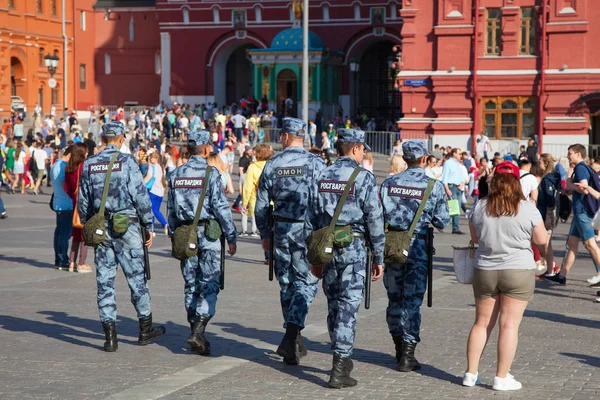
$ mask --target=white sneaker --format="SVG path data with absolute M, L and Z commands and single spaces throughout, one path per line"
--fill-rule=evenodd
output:
M 259 237 L 261 236 L 257 233 L 255 232 L 253 232 L 248 236 L 255 238 Z
M 596 284 L 600 282 L 600 275 L 596 275 L 589 279 L 587 279 L 587 282 L 591 285 L 592 285 Z
M 473 374 L 466 372 L 464 374 L 462 385 L 468 387 L 472 387 L 476 385 L 476 384 L 480 384 L 481 382 L 479 378 L 478 373 L 477 374 Z
M 514 379 L 514 378 L 511 374 L 507 374 L 507 378 L 501 378 L 496 376 L 494 379 L 493 388 L 494 390 L 503 391 L 508 391 L 519 390 L 522 388 L 522 384 Z

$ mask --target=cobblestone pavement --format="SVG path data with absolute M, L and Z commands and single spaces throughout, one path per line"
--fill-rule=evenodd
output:
M 307 398 L 366 399 L 399 398 L 423 399 L 462 398 L 600 399 L 600 304 L 592 303 L 594 292 L 585 282 L 595 271 L 584 249 L 565 287 L 539 281 L 534 300 L 527 310 L 521 328 L 520 341 L 512 372 L 525 386 L 520 392 L 500 393 L 491 390 L 495 367 L 496 334 L 491 341 L 482 361 L 480 373 L 484 385 L 464 389 L 460 384 L 465 365 L 465 350 L 467 335 L 474 318 L 474 303 L 470 286 L 456 283 L 452 269 L 452 245 L 465 244 L 469 239 L 448 234 L 436 234 L 436 248 L 433 308 L 423 308 L 422 341 L 416 354 L 424 367 L 419 372 L 401 373 L 394 370 L 393 345 L 385 323 L 385 292 L 381 282 L 374 284 L 371 310 L 360 309 L 353 376 L 360 381 L 356 388 L 333 390 L 325 388 L 331 366 L 331 359 L 325 322 L 326 304 L 321 288 L 311 309 L 304 334 L 310 352 L 298 367 L 284 366 L 274 352 L 283 334 L 277 284 L 269 281 L 257 239 L 240 238 L 238 255 L 228 259 L 226 289 L 220 295 L 216 317 L 209 324 L 208 337 L 212 344 L 213 356 L 206 358 L 190 353 L 185 343 L 189 330 L 183 307 L 183 282 L 177 262 L 171 258 L 168 239 L 160 232 L 151 251 L 153 278 L 150 284 L 154 319 L 167 327 L 167 335 L 158 343 L 143 347 L 136 346 L 138 329 L 135 312 L 129 301 L 129 291 L 121 273 L 116 279 L 120 346 L 116 354 L 102 352 L 103 335 L 97 312 L 94 275 L 60 272 L 51 268 L 54 215 L 48 208 L 49 195 L 32 196 L 2 195 L 10 217 L 0 223 L 0 399 L 172 399 Z M 561 261 L 568 225 L 561 224 L 555 236 L 555 248 Z M 386 174 L 384 161 L 376 160 L 380 181 Z M 94 259 L 90 250 L 88 264 Z

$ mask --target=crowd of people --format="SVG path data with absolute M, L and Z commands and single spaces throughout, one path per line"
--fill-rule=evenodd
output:
M 472 244 L 479 244 L 473 288 L 476 304 L 476 320 L 468 340 L 468 366 L 462 384 L 473 387 L 478 381 L 478 364 L 492 329 L 500 315 L 500 333 L 497 371 L 494 388 L 500 390 L 518 390 L 521 386 L 508 371 L 516 350 L 518 330 L 525 308 L 532 297 L 536 270 L 544 272 L 539 278 L 565 285 L 576 257 L 579 242 L 583 241 L 596 266 L 600 264 L 600 250 L 592 221 L 600 206 L 600 163 L 587 159 L 586 147 L 578 144 L 570 146 L 567 155 L 558 159 L 549 153 L 539 154 L 534 138 L 516 154 L 493 154 L 489 140 L 482 132 L 477 140 L 477 153 L 450 146 L 435 145 L 431 152 L 426 152 L 423 145 L 396 140 L 390 155 L 389 177 L 384 184 L 391 187 L 421 170 L 425 181 L 431 179 L 436 183 L 443 205 L 448 200 L 456 200 L 468 217 Z M 153 218 L 152 236 L 156 235 L 155 219 L 166 236 L 174 233 L 160 208 L 171 189 L 167 183 L 180 167 L 200 153 L 188 144 L 188 136 L 206 131 L 211 151 L 203 155 L 207 164 L 219 170 L 223 193 L 236 197 L 230 209 L 242 215 L 239 236 L 262 238 L 266 264 L 272 255 L 265 246 L 264 210 L 267 203 L 261 193 L 262 174 L 274 155 L 273 147 L 264 142 L 284 140 L 283 147 L 301 146 L 322 159 L 320 169 L 333 165 L 333 157 L 339 156 L 337 163 L 349 162 L 347 169 L 355 164 L 367 171 L 373 171 L 373 156 L 356 121 L 337 122 L 324 127 L 320 119 L 308 122 L 306 135 L 299 121 L 296 127 L 279 132 L 280 117 L 251 100 L 221 110 L 211 104 L 194 107 L 175 104 L 171 107 L 160 105 L 127 115 L 121 106 L 114 113 L 102 108 L 90 116 L 89 125 L 117 124 L 125 134 L 118 152 L 133 155 L 148 192 Z M 60 270 L 84 273 L 93 271 L 86 261 L 87 256 L 77 204 L 83 165 L 86 158 L 102 152 L 107 145 L 92 129 L 83 134 L 75 110 L 62 119 L 50 114 L 42 120 L 41 110 L 36 105 L 33 126 L 24 138 L 22 114 L 5 120 L 0 137 L 2 182 L 11 194 L 42 193 L 44 179 L 54 188 L 50 206 L 56 214 L 56 228 L 54 237 L 55 267 Z M 560 266 L 553 260 L 552 233 L 559 220 L 567 220 L 572 213 L 573 219 L 567 242 L 567 255 Z M 398 360 L 408 371 L 419 368 L 413 353 L 419 336 L 417 328 L 416 339 L 395 341 Z M 340 367 L 341 386 L 357 384 L 349 376 L 348 361 L 334 361 L 334 369 Z M 383 206 L 382 220 L 391 213 L 386 207 L 386 196 L 392 193 L 381 189 L 379 198 L 368 198 L 375 208 Z M 308 210 L 311 228 L 317 228 L 326 212 L 325 203 L 320 211 Z M 463 235 L 458 214 L 451 216 L 452 234 Z M 588 282 L 593 287 L 600 287 L 600 269 Z M 363 179 L 376 188 L 376 180 L 367 174 Z M 441 231 L 449 223 L 431 222 Z M 0 219 L 7 216 L 0 198 Z M 396 278 L 383 276 L 387 286 Z M 295 223 L 297 219 L 283 218 L 280 222 Z M 235 174 L 239 174 L 238 187 L 233 184 Z M 327 272 L 313 269 L 315 276 Z M 389 316 L 388 323 L 393 324 L 394 316 Z M 378 279 L 382 270 L 373 272 Z

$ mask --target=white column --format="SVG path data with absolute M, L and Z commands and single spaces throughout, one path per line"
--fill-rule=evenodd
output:
M 166 104 L 170 103 L 170 96 L 171 74 L 171 47 L 170 32 L 163 32 L 160 34 L 161 38 L 161 79 L 160 100 L 165 102 Z

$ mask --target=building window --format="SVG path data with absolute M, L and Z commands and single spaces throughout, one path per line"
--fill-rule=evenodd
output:
M 501 9 L 487 9 L 486 28 L 486 55 L 500 55 L 501 39 Z
M 220 23 L 220 17 L 219 8 L 215 7 L 212 11 L 213 11 L 213 22 L 216 24 Z
M 535 42 L 536 44 L 535 35 L 535 18 L 536 16 L 534 7 L 521 8 L 521 26 L 520 55 L 535 55 Z
M 133 14 L 130 19 L 129 28 L 129 41 L 132 42 L 135 40 L 135 24 L 133 16 Z
M 50 4 L 51 14 L 53 16 L 57 16 L 57 5 L 56 0 L 50 0 Z
M 81 11 L 80 14 L 80 28 L 82 31 L 86 31 L 86 11 Z
M 155 56 L 154 62 L 155 66 L 155 74 L 160 75 L 162 70 L 161 65 L 161 61 L 160 54 L 156 53 Z
M 13 9 L 15 8 L 14 5 L 14 0 L 8 0 L 8 7 L 9 9 Z
M 58 105 L 59 103 L 59 89 L 58 84 L 56 87 L 51 90 L 51 104 L 54 105 Z
M 262 9 L 260 6 L 256 6 L 255 9 L 255 20 L 257 23 L 261 23 L 262 21 Z
M 189 13 L 189 8 L 185 7 L 187 8 L 183 8 L 182 12 L 183 18 L 183 23 L 185 24 L 189 24 L 190 20 Z
M 41 47 L 39 49 L 38 55 L 39 53 L 39 66 L 40 68 L 44 68 L 45 66 L 45 58 L 44 49 L 45 48 Z
M 110 54 L 106 53 L 105 52 L 104 61 L 104 66 L 106 76 L 111 74 L 111 59 Z
M 359 4 L 355 4 L 354 7 L 354 19 L 356 20 L 360 20 L 361 16 L 361 11 L 360 6 Z
M 323 7 L 323 20 L 325 21 L 329 21 L 330 17 L 330 13 L 329 15 L 330 9 L 328 4 L 325 4 Z
M 43 0 L 36 0 L 36 12 L 42 14 L 43 12 Z
M 80 64 L 80 89 L 86 89 L 86 65 L 84 64 Z
M 534 135 L 534 129 L 535 115 L 534 111 L 535 103 L 535 99 L 531 97 L 521 96 L 513 97 L 489 97 L 483 99 L 483 124 L 486 135 L 491 138 L 500 139 L 515 139 L 528 138 Z

